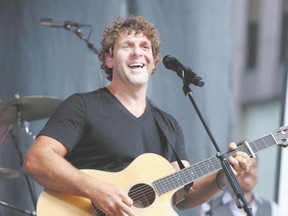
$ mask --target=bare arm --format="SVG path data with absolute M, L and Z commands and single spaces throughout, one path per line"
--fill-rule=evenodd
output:
M 124 211 L 128 215 L 134 215 L 131 208 L 133 201 L 117 187 L 102 181 L 100 181 L 80 171 L 70 164 L 64 157 L 68 152 L 68 150 L 63 144 L 52 138 L 45 136 L 39 136 L 32 145 L 28 153 L 23 166 L 24 171 L 45 188 L 61 192 L 68 193 L 88 198 L 95 203 L 96 206 L 104 212 L 110 215 L 124 215 Z
M 208 200 L 220 190 L 216 183 L 216 172 L 203 177 L 193 183 L 193 188 L 188 191 L 185 195 L 183 190 L 178 193 L 183 193 L 184 200 L 178 203 L 177 206 L 179 209 L 183 209 L 192 208 L 197 206 Z M 236 175 L 240 175 L 248 171 L 251 163 L 249 156 L 246 153 L 238 151 L 234 157 L 229 157 L 229 161 Z M 233 143 L 229 145 L 229 150 L 233 150 L 236 149 L 236 145 L 237 144 Z M 225 172 L 221 171 L 221 177 L 222 185 L 225 185 L 224 178 L 224 173 Z M 184 166 L 189 165 L 187 161 L 184 161 Z M 174 162 L 175 164 L 171 163 L 175 167 L 177 167 L 176 162 Z

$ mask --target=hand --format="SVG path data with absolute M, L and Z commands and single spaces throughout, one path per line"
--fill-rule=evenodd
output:
M 135 214 L 131 208 L 133 204 L 133 200 L 116 186 L 105 182 L 100 181 L 98 182 L 97 183 L 97 187 L 92 194 L 90 198 L 97 208 L 98 208 L 104 213 L 107 215 L 112 216 L 135 216 Z
M 233 168 L 235 175 L 241 175 L 249 171 L 249 170 L 251 163 L 251 159 L 248 155 L 247 153 L 240 151 L 236 151 L 234 156 L 230 156 L 229 158 L 229 162 Z M 229 147 L 229 151 L 233 151 L 233 150 L 237 149 L 237 147 L 236 143 L 230 143 Z

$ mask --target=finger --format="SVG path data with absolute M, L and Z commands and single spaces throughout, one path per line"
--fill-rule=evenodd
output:
M 247 166 L 248 164 L 248 168 L 250 167 L 252 163 L 251 158 L 247 153 L 240 151 L 239 151 L 235 153 L 235 157 L 237 160 L 238 158 L 240 162 L 242 162 L 246 163 Z
M 101 203 L 102 208 L 101 209 L 99 205 L 99 207 L 105 214 L 106 215 L 112 216 L 117 215 L 117 216 L 120 215 L 124 215 L 122 214 L 121 213 L 121 207 L 122 201 L 120 197 L 118 196 L 119 197 L 113 196 L 115 197 L 110 197 L 110 201 Z
M 133 200 L 128 196 L 124 193 L 121 193 L 120 196 L 123 202 L 124 203 L 128 206 L 130 206 L 130 208 L 133 204 Z
M 122 214 L 120 215 L 124 215 L 127 216 L 125 215 L 130 216 L 136 216 L 136 215 L 132 208 L 131 207 L 126 205 L 127 204 L 122 203 L 121 208 L 121 210 Z
M 118 199 L 114 200 L 113 206 L 108 210 L 110 212 L 109 216 L 111 215 L 122 216 L 134 216 L 136 215 L 132 209 L 133 208 L 131 208 L 133 204 L 133 200 L 125 194 L 123 193 L 119 193 Z
M 120 197 L 122 198 L 121 207 L 120 205 L 122 212 L 123 210 L 123 215 L 132 216 L 136 215 L 135 213 L 131 207 L 133 206 L 133 201 L 130 197 L 123 193 L 123 194 L 120 195 Z
M 235 142 L 231 142 L 229 145 L 229 151 L 233 151 L 233 150 L 237 149 L 237 144 Z
M 250 158 L 246 156 L 242 156 L 238 155 L 234 157 L 229 157 L 229 162 L 237 173 L 240 174 L 242 174 L 249 171 L 250 162 Z

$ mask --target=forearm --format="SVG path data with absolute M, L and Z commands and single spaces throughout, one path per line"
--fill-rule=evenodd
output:
M 23 166 L 23 170 L 36 181 L 41 185 L 46 188 L 53 190 L 87 197 L 86 184 L 91 184 L 92 178 L 74 167 L 67 161 L 66 161 L 62 155 L 50 148 L 39 148 L 39 144 L 35 143 L 32 146 L 32 147 L 28 153 Z M 81 182 L 81 184 L 78 183 Z
M 24 168 L 25 172 L 41 185 L 46 188 L 57 191 L 62 192 L 72 193 L 76 195 L 83 195 L 83 193 L 79 188 L 75 186 L 75 182 L 79 182 L 81 178 L 81 177 L 78 173 L 80 172 L 72 167 L 71 169 L 70 164 L 62 163 L 56 160 L 52 162 L 48 165 L 50 166 L 36 165 L 37 166 L 33 165 L 32 166 L 26 163 L 25 164 L 23 168 Z M 51 163 L 53 163 L 53 165 L 51 165 Z
M 220 190 L 216 182 L 216 176 L 217 172 L 215 172 L 198 180 L 194 182 L 193 186 L 185 195 L 184 199 L 176 205 L 178 208 L 183 210 L 186 209 L 195 207 L 207 201 L 208 200 Z M 224 175 L 221 171 L 221 183 L 224 184 Z
M 94 176 L 85 173 L 72 166 L 69 162 L 65 160 L 65 156 L 68 152 L 67 148 L 56 140 L 45 136 L 39 136 L 32 145 L 28 153 L 23 166 L 24 171 L 32 177 L 33 179 L 46 188 L 60 192 L 67 193 L 88 198 L 101 210 L 109 215 L 119 215 L 124 212 L 128 215 L 134 215 L 131 207 L 133 202 L 120 188 L 115 185 L 94 177 Z

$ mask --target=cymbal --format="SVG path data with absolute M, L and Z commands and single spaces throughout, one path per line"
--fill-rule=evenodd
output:
M 6 168 L 1 168 L 0 166 L 0 179 L 2 179 L 15 178 L 19 176 L 19 172 L 18 171 Z
M 55 97 L 41 96 L 24 96 L 26 97 L 21 97 L 5 101 L 0 103 L 0 125 L 9 124 L 13 124 L 18 122 L 18 120 L 23 121 L 31 121 L 49 117 L 54 111 L 57 107 L 63 100 Z

